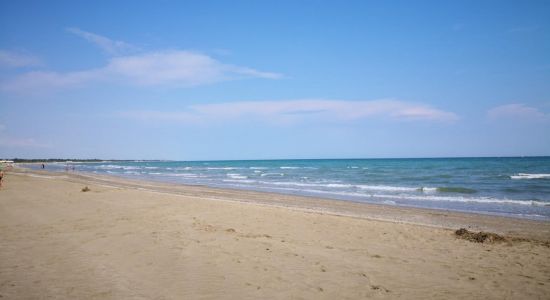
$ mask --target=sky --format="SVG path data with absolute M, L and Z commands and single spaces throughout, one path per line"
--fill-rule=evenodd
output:
M 0 157 L 204 160 L 259 159 L 502 156 L 550 155 L 550 1 L 481 1 L 85 1 L 0 1 Z

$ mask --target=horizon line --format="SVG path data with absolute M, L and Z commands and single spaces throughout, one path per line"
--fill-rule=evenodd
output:
M 241 161 L 271 161 L 294 160 L 376 160 L 399 159 L 460 159 L 491 158 L 541 158 L 550 157 L 550 155 L 518 155 L 514 156 L 445 156 L 423 157 L 381 157 L 359 158 L 355 157 L 351 158 L 278 158 L 256 159 L 203 159 L 189 160 L 167 159 L 112 159 L 90 158 L 17 158 L 19 157 L 11 158 L 0 158 L 0 160 L 12 160 L 34 161 L 38 162 L 43 161 L 89 161 L 107 162 L 111 161 L 142 162 L 218 162 Z

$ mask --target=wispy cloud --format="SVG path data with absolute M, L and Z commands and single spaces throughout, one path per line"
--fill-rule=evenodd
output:
M 24 148 L 49 148 L 53 147 L 50 144 L 42 143 L 33 138 L 22 138 L 4 137 L 0 137 L 0 147 L 10 147 L 17 148 L 15 147 Z
M 113 40 L 101 35 L 85 31 L 75 27 L 71 27 L 66 29 L 67 31 L 76 35 L 90 42 L 98 47 L 102 50 L 107 54 L 112 55 L 119 55 L 124 54 L 130 52 L 136 51 L 140 48 L 125 42 L 121 41 Z
M 137 86 L 161 86 L 177 88 L 194 86 L 229 80 L 245 78 L 262 78 L 273 79 L 280 78 L 281 74 L 259 71 L 251 68 L 225 64 L 207 55 L 195 52 L 173 50 L 169 51 L 162 51 L 126 56 L 112 57 L 107 64 L 100 68 L 71 72 L 49 72 L 39 71 L 29 72 L 4 82 L 0 86 L 1 90 L 16 92 L 32 91 L 37 92 L 58 88 L 73 88 L 92 83 L 114 83 Z
M 489 110 L 487 114 L 490 119 L 493 120 L 503 119 L 524 120 L 537 121 L 550 120 L 550 114 L 545 113 L 536 108 L 532 107 L 522 104 L 507 104 L 505 105 L 498 106 Z
M 189 106 L 187 110 L 177 112 L 147 111 L 129 111 L 118 114 L 120 116 L 139 120 L 181 122 L 180 123 L 220 122 L 232 120 L 251 120 L 263 122 L 288 124 L 302 121 L 327 122 L 346 122 L 369 118 L 378 118 L 409 121 L 416 120 L 446 122 L 454 122 L 460 118 L 454 113 L 445 111 L 427 105 L 394 100 L 352 101 L 308 99 L 304 100 L 264 101 L 237 102 Z
M 27 53 L 4 50 L 0 50 L 0 67 L 14 68 L 23 67 L 33 67 L 42 65 L 41 60 L 34 56 Z
M 42 148 L 49 148 L 52 146 L 46 143 L 42 143 L 33 138 L 27 138 L 13 137 L 6 135 L 5 131 L 7 127 L 0 123 L 0 147 L 19 147 Z

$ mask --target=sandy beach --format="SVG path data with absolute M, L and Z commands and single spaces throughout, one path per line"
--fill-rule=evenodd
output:
M 7 299 L 336 299 L 382 298 L 393 299 L 548 299 L 550 292 L 550 222 L 545 222 L 442 211 L 363 204 L 275 194 L 134 181 L 104 176 L 40 172 L 18 169 L 6 174 L 4 186 L 0 191 L 0 297 Z M 454 232 L 461 227 L 474 231 L 487 231 L 501 234 L 505 241 L 478 243 L 458 238 Z M 91 190 L 81 192 L 86 185 Z

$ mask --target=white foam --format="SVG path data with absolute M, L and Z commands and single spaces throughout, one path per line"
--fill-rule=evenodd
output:
M 95 168 L 102 169 L 119 169 L 123 168 L 121 166 L 113 165 L 100 165 Z
M 227 176 L 234 179 L 246 179 L 249 177 L 240 174 L 234 173 L 229 173 L 225 175 Z
M 426 193 L 433 193 L 437 192 L 437 188 L 433 187 L 421 187 L 419 190 Z
M 140 167 L 132 166 L 121 166 L 122 169 L 127 170 L 136 170 L 141 169 Z
M 466 202 L 498 204 L 513 204 L 518 205 L 541 206 L 550 206 L 550 202 L 546 202 L 533 200 L 522 200 L 500 199 L 485 197 L 458 197 L 436 196 L 425 196 L 403 195 L 378 195 L 376 194 L 371 197 L 382 198 L 388 198 L 408 200 L 440 201 L 457 202 Z
M 190 173 L 172 173 L 174 174 L 167 173 L 169 174 L 165 174 L 165 176 L 176 177 L 181 177 L 194 178 L 198 178 L 203 176 L 201 176 L 196 174 Z
M 320 194 L 365 198 L 373 199 L 374 198 L 384 199 L 384 201 L 391 201 L 395 203 L 395 199 L 404 200 L 429 201 L 442 201 L 453 202 L 474 203 L 497 204 L 527 205 L 530 206 L 550 206 L 550 202 L 546 202 L 533 200 L 522 200 L 500 199 L 485 197 L 477 197 L 473 198 L 463 197 L 433 196 L 396 195 L 378 194 L 367 194 L 355 192 L 343 191 L 331 191 L 312 189 L 303 189 L 287 187 L 277 187 L 278 190 L 284 190 Z
M 282 176 L 280 177 L 284 176 L 284 173 L 265 173 L 261 174 L 262 177 L 267 176 L 269 177 L 274 176 Z
M 286 166 L 281 166 L 280 169 L 300 169 L 300 167 L 296 167 Z
M 274 182 L 266 181 L 262 181 L 261 183 L 270 185 L 287 186 L 312 187 L 326 188 L 347 189 L 355 188 L 356 187 L 362 190 L 382 191 L 395 192 L 414 191 L 418 191 L 418 188 L 402 187 L 391 186 L 371 185 L 357 185 L 337 183 L 311 183 L 297 182 L 289 181 L 291 182 L 272 181 Z
M 367 190 L 382 191 L 397 192 L 402 191 L 400 192 L 407 191 L 415 191 L 419 190 L 418 188 L 408 187 L 389 186 L 379 185 L 357 185 L 358 188 L 363 190 Z
M 327 187 L 338 188 L 349 188 L 353 187 L 353 185 L 347 184 L 341 184 L 331 183 L 329 184 L 323 185 Z
M 281 186 L 291 186 L 310 187 L 319 187 L 323 186 L 323 185 L 307 183 L 293 182 L 281 182 L 273 181 L 275 182 L 265 181 L 261 181 L 260 183 L 264 184 Z
M 248 169 L 257 170 L 264 170 L 269 168 L 266 167 L 251 167 Z
M 550 178 L 550 174 L 534 174 L 522 173 L 518 173 L 520 174 L 510 176 L 511 179 L 543 179 Z
M 205 169 L 212 170 L 235 170 L 242 169 L 244 168 L 234 167 L 208 167 Z
M 255 181 L 254 180 L 250 180 L 238 179 L 240 180 L 232 179 L 225 179 L 221 180 L 224 182 L 239 183 L 255 183 Z

